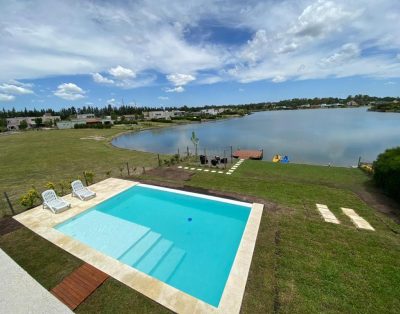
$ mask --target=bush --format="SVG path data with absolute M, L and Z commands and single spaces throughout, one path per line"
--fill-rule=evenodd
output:
M 398 200 L 400 200 L 400 147 L 388 149 L 383 153 L 379 155 L 377 159 L 374 163 L 374 173 L 373 177 L 376 185 L 384 190 L 388 195 L 393 197 Z
M 89 185 L 90 185 L 94 183 L 94 173 L 89 171 L 84 171 L 84 174 L 85 180 L 88 186 Z
M 110 129 L 112 125 L 111 124 L 107 124 L 98 123 L 94 124 L 76 124 L 74 125 L 74 129 Z
M 149 120 L 152 122 L 166 123 L 170 123 L 174 122 L 172 120 L 162 119 L 154 119 L 156 118 Z
M 21 196 L 20 200 L 20 204 L 25 207 L 30 208 L 32 208 L 36 202 L 36 200 L 40 200 L 40 198 L 39 194 L 35 188 L 33 186 L 25 195 Z

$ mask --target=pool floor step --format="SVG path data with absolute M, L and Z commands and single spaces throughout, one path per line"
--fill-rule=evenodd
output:
M 155 266 L 159 263 L 164 256 L 170 250 L 173 245 L 174 244 L 170 241 L 165 239 L 162 239 L 155 244 L 147 253 L 148 254 L 144 255 L 134 267 L 148 274 L 152 271 Z
M 165 255 L 165 256 L 160 262 L 157 266 L 152 272 L 151 275 L 165 282 L 169 279 L 179 265 L 183 259 L 186 253 L 185 251 L 175 246 Z
M 151 231 L 150 231 L 141 239 L 136 243 L 119 258 L 120 261 L 127 264 L 132 266 L 133 265 L 139 261 L 156 243 L 161 237 L 161 235 L 155 232 Z

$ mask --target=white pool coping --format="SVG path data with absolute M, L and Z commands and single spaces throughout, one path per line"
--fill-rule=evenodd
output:
M 142 272 L 100 252 L 54 229 L 55 226 L 132 187 L 140 183 L 114 178 L 110 178 L 90 186 L 92 190 L 97 193 L 97 197 L 84 202 L 74 198 L 70 195 L 63 197 L 73 205 L 71 209 L 56 215 L 39 206 L 13 217 L 18 221 L 39 235 L 73 255 L 90 264 L 137 291 L 173 311 L 179 313 L 239 313 L 244 293 L 261 219 L 263 208 L 263 204 L 241 202 L 207 195 L 141 184 L 143 186 L 183 194 L 236 204 L 251 207 L 250 213 L 223 293 L 218 307 L 215 307 Z
M 248 207 L 252 208 L 252 204 L 250 203 L 233 200 L 209 195 L 186 191 L 174 189 L 163 187 L 158 186 L 139 183 L 138 186 L 165 191 L 167 192 L 179 194 L 186 195 L 194 197 L 202 198 L 215 201 L 228 203 L 231 204 L 235 205 Z

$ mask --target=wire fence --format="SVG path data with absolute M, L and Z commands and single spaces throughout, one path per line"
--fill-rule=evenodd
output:
M 138 179 L 147 172 L 155 167 L 145 167 L 141 165 L 136 165 L 128 161 L 106 171 L 94 172 L 89 169 L 84 169 L 72 177 L 64 178 L 54 182 L 41 178 L 37 180 L 38 184 L 33 187 L 26 186 L 19 189 L 12 189 L 5 191 L 0 191 L 0 218 L 6 216 L 11 216 L 37 206 L 42 202 L 40 196 L 42 192 L 48 189 L 54 189 L 59 196 L 63 196 L 71 193 L 70 183 L 79 178 L 85 185 L 90 185 L 110 177 L 114 177 L 128 179 Z M 224 168 L 228 168 L 233 161 L 232 154 L 234 148 L 230 146 L 217 148 L 195 147 L 187 147 L 177 148 L 175 154 L 169 155 L 158 155 L 158 167 L 169 167 L 181 164 L 206 167 Z M 35 192 L 25 205 L 21 204 L 22 197 L 27 196 L 32 188 Z
M 0 218 L 6 216 L 11 216 L 22 212 L 26 210 L 37 206 L 42 203 L 40 196 L 42 192 L 48 189 L 54 189 L 59 196 L 67 195 L 71 193 L 71 182 L 78 179 L 82 181 L 86 185 L 90 185 L 110 177 L 114 177 L 128 179 L 134 179 L 142 175 L 155 167 L 147 167 L 135 165 L 128 161 L 106 171 L 96 172 L 89 170 L 84 170 L 72 177 L 61 179 L 57 181 L 47 181 L 40 178 L 35 186 L 27 186 L 17 190 L 13 189 L 6 191 L 0 191 Z M 25 196 L 25 205 L 22 204 Z

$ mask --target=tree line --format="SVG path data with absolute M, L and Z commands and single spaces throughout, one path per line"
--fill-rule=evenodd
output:
M 360 105 L 366 105 L 370 103 L 379 101 L 384 102 L 392 102 L 396 100 L 400 101 L 400 98 L 392 97 L 377 97 L 365 95 L 359 95 L 351 96 L 351 95 L 346 98 L 337 98 L 333 97 L 319 98 L 295 98 L 287 100 L 283 100 L 276 102 L 266 102 L 242 104 L 230 104 L 221 106 L 211 105 L 196 107 L 191 107 L 186 105 L 179 107 L 175 106 L 169 107 L 140 107 L 129 105 L 122 105 L 118 106 L 109 104 L 103 107 L 91 106 L 86 106 L 78 107 L 72 106 L 67 108 L 63 108 L 57 111 L 51 108 L 43 109 L 31 109 L 17 110 L 14 108 L 6 110 L 4 107 L 0 112 L 0 119 L 19 117 L 41 117 L 46 113 L 59 116 L 63 119 L 67 119 L 72 116 L 78 114 L 86 114 L 91 113 L 98 117 L 105 116 L 143 115 L 143 112 L 155 110 L 179 110 L 189 112 L 195 112 L 203 109 L 222 108 L 229 108 L 233 110 L 241 110 L 252 111 L 267 110 L 272 108 L 285 106 L 288 107 L 297 107 L 309 104 L 310 106 L 324 104 L 344 103 L 354 100 Z

